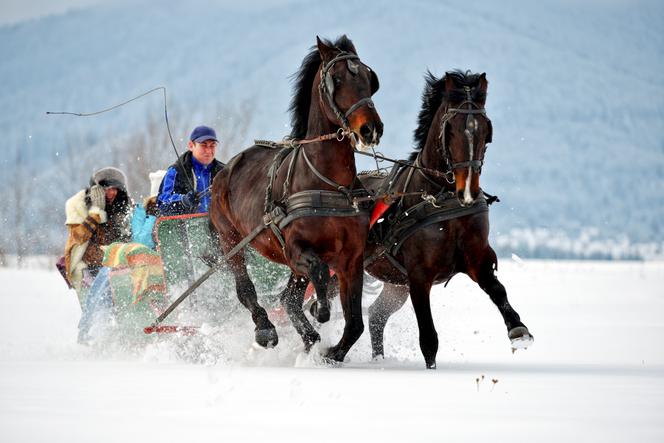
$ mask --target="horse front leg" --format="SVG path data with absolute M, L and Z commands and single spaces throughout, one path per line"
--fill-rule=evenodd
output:
M 384 330 L 387 322 L 392 314 L 399 310 L 403 306 L 409 296 L 408 287 L 385 283 L 383 290 L 369 308 L 369 329 L 371 338 L 372 352 L 372 358 L 384 357 Z
M 346 355 L 352 346 L 360 337 L 364 329 L 362 314 L 363 261 L 361 254 L 356 259 L 350 260 L 346 269 L 337 269 L 336 275 L 338 276 L 340 288 L 340 299 L 345 320 L 345 325 L 343 334 L 338 344 L 328 349 L 325 355 L 326 357 L 339 362 L 343 361 Z
M 298 242 L 294 242 L 291 246 L 287 248 L 289 261 L 291 267 L 297 274 L 306 276 L 312 284 L 316 292 L 316 308 L 311 311 L 312 315 L 321 323 L 327 322 L 330 318 L 330 314 L 329 301 L 327 295 L 327 291 L 330 278 L 330 270 L 328 265 L 317 255 L 310 249 L 302 246 Z M 298 310 L 302 310 L 302 305 L 300 305 Z
M 409 276 L 411 301 L 415 312 L 419 330 L 419 336 L 420 348 L 425 360 L 426 368 L 431 369 L 436 369 L 436 357 L 439 343 L 437 334 L 433 320 L 430 304 L 430 292 L 432 285 L 432 279 L 421 273 Z
M 522 322 L 519 315 L 513 308 L 508 300 L 505 288 L 495 275 L 495 271 L 497 260 L 494 251 L 489 247 L 484 259 L 478 268 L 469 268 L 469 276 L 478 283 L 482 290 L 484 290 L 498 309 L 503 319 L 506 326 L 513 350 L 526 348 L 534 343 L 534 338 L 527 328 Z
M 308 284 L 308 280 L 304 278 L 300 278 L 291 273 L 287 286 L 282 292 L 280 296 L 280 300 L 282 305 L 286 311 L 294 327 L 303 340 L 305 348 L 305 352 L 308 352 L 315 343 L 320 341 L 320 336 L 315 330 L 304 314 L 302 307 L 306 288 Z
M 236 290 L 237 296 L 242 305 L 250 311 L 252 319 L 255 325 L 255 339 L 256 343 L 265 348 L 277 346 L 278 342 L 278 336 L 275 328 L 269 319 L 266 310 L 257 302 L 257 295 L 254 284 L 250 279 L 247 270 L 244 254 L 241 251 L 229 260 L 230 268 L 235 278 Z

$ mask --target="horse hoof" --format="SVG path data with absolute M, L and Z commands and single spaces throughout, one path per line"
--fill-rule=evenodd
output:
M 268 329 L 257 329 L 255 332 L 255 340 L 257 344 L 264 348 L 270 348 L 275 347 L 278 343 L 278 336 L 275 328 L 270 328 Z
M 313 302 L 309 307 L 309 311 L 312 316 L 320 323 L 324 323 L 329 321 L 331 315 L 330 310 L 328 306 L 319 307 L 318 302 Z
M 336 346 L 333 347 L 328 349 L 323 355 L 324 358 L 328 360 L 332 363 L 337 362 L 335 363 L 339 363 L 343 362 L 346 353 L 342 351 Z
M 321 336 L 317 333 L 313 334 L 309 334 L 304 337 L 303 337 L 305 353 L 309 353 L 311 349 L 316 343 L 321 341 Z
M 325 306 L 317 309 L 317 311 L 315 317 L 319 323 L 324 323 L 330 320 L 330 311 L 329 307 Z
M 431 369 L 435 370 L 436 368 L 436 362 L 434 361 L 432 362 L 426 362 L 426 365 L 427 369 Z
M 524 326 L 520 326 L 512 329 L 508 332 L 508 336 L 511 342 L 512 350 L 513 354 L 517 349 L 526 349 L 534 343 L 534 337 L 529 333 L 528 329 Z

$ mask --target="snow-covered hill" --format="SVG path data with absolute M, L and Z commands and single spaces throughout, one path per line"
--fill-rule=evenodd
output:
M 287 110 L 291 87 L 288 78 L 296 69 L 317 35 L 333 38 L 345 32 L 353 39 L 363 60 L 378 72 L 382 87 L 374 100 L 386 126 L 380 149 L 386 154 L 403 158 L 409 154 L 426 68 L 438 75 L 455 68 L 486 72 L 490 82 L 487 109 L 495 128 L 482 178 L 483 188 L 502 197 L 502 203 L 492 208 L 493 235 L 524 241 L 514 251 L 529 255 L 546 254 L 546 249 L 523 246 L 542 229 L 571 243 L 591 232 L 606 251 L 616 244 L 628 244 L 627 252 L 617 256 L 634 256 L 634 243 L 664 244 L 664 80 L 661 74 L 664 63 L 664 5 L 656 1 L 479 1 L 471 2 L 428 0 L 372 2 L 368 0 L 317 2 L 294 0 L 271 2 L 202 1 L 168 1 L 115 2 L 0 28 L 0 126 L 6 153 L 0 163 L 0 186 L 16 186 L 12 173 L 19 151 L 37 181 L 72 163 L 62 149 L 74 139 L 83 153 L 111 137 L 143 131 L 149 120 L 163 112 L 158 94 L 112 113 L 89 119 L 45 116 L 47 110 L 94 111 L 157 86 L 166 85 L 174 110 L 172 121 L 218 123 L 226 117 L 217 110 L 246 101 L 252 103 L 253 119 L 245 141 L 229 148 L 234 153 L 255 138 L 280 138 L 289 132 Z M 51 223 L 61 215 L 61 201 L 85 181 L 90 171 L 80 168 L 68 187 L 49 197 L 32 196 L 25 208 L 36 227 L 58 231 Z M 34 202 L 47 197 L 53 210 L 46 216 Z M 99 163 L 121 162 L 106 151 Z M 363 168 L 372 165 L 362 158 Z M 186 137 L 185 129 L 175 137 Z

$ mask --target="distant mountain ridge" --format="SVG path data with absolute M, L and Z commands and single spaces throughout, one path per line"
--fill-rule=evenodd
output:
M 172 119 L 197 118 L 206 123 L 221 117 L 209 114 L 214 105 L 252 100 L 254 113 L 247 140 L 229 149 L 236 153 L 257 138 L 279 139 L 290 131 L 287 112 L 292 86 L 289 80 L 317 35 L 333 38 L 345 32 L 356 44 L 360 57 L 378 73 L 382 87 L 374 99 L 386 129 L 379 149 L 387 155 L 404 158 L 410 153 L 426 68 L 438 76 L 456 68 L 488 73 L 489 87 L 487 111 L 494 125 L 494 141 L 488 148 L 481 185 L 503 201 L 491 209 L 493 235 L 503 235 L 515 230 L 542 229 L 577 236 L 590 227 L 599 239 L 627 238 L 630 243 L 664 243 L 664 81 L 661 74 L 664 64 L 664 4 L 656 2 L 563 2 L 487 1 L 463 2 L 429 0 L 375 2 L 364 0 L 352 2 L 262 1 L 245 3 L 196 1 L 136 2 L 104 5 L 0 28 L 0 131 L 5 137 L 5 154 L 0 164 L 0 185 L 7 188 L 18 148 L 27 157 L 34 177 L 51 168 L 60 168 L 62 145 L 73 136 L 86 140 L 83 150 L 112 135 L 141 131 L 148 115 L 162 115 L 161 99 L 157 94 L 115 112 L 88 119 L 46 117 L 46 110 L 91 111 L 111 105 L 159 85 L 168 87 L 170 105 L 176 104 Z M 357 159 L 362 169 L 372 167 L 372 162 Z M 90 171 L 81 171 L 82 184 Z

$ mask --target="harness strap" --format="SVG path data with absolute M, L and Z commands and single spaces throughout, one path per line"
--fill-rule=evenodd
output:
M 488 212 L 488 208 L 485 198 L 477 199 L 475 204 L 469 207 L 463 207 L 455 200 L 450 200 L 457 204 L 447 208 L 443 207 L 428 215 L 424 218 L 420 220 L 416 220 L 416 222 L 404 230 L 396 233 L 388 237 L 391 245 L 389 252 L 393 255 L 397 254 L 405 241 L 418 230 L 439 222 L 455 219 L 484 212 Z
M 270 228 L 279 242 L 283 251 L 285 248 L 285 240 L 281 232 L 278 227 L 278 223 L 284 218 L 285 214 L 282 208 L 277 205 L 273 210 L 269 212 L 264 215 L 263 220 L 264 225 Z
M 304 159 L 306 163 L 314 174 L 321 180 L 332 187 L 343 193 L 348 197 L 351 195 L 349 189 L 342 185 L 340 185 L 332 180 L 322 175 L 315 167 L 309 159 L 304 149 L 301 149 L 302 154 Z
M 473 114 L 480 114 L 485 115 L 486 113 L 485 109 L 483 108 L 474 109 L 448 108 L 447 112 L 452 113 Z M 468 103 L 469 103 L 474 106 L 478 106 L 476 104 L 470 101 L 467 101 L 461 104 L 462 105 Z
M 387 234 L 381 242 L 383 247 L 380 252 L 369 257 L 364 260 L 364 267 L 368 266 L 379 258 L 385 256 L 395 268 L 399 270 L 402 274 L 407 275 L 406 270 L 396 258 L 401 248 L 407 239 L 421 229 L 440 222 L 477 214 L 488 211 L 488 204 L 493 203 L 492 199 L 486 201 L 484 194 L 470 207 L 462 207 L 452 193 L 443 189 L 435 197 L 431 196 L 401 212 L 391 225 Z M 427 213 L 422 214 L 428 205 L 432 205 L 434 209 Z
M 294 169 L 297 157 L 300 152 L 300 145 L 298 145 L 293 147 L 293 152 L 289 164 L 285 181 L 284 181 L 282 189 L 282 200 L 287 200 L 288 198 L 290 183 Z
M 345 116 L 344 114 L 345 119 L 349 119 L 347 118 L 360 107 L 366 104 L 369 108 L 373 109 L 375 106 L 371 98 L 367 97 L 360 100 L 354 104 L 346 111 Z
M 283 229 L 293 221 L 300 218 L 313 216 L 326 217 L 355 217 L 359 215 L 365 214 L 365 212 L 356 210 L 353 208 L 299 208 L 287 214 L 287 215 L 278 225 L 279 229 Z
M 269 182 L 266 190 L 264 208 L 264 213 L 269 213 L 274 207 L 274 202 L 272 198 L 273 186 L 275 178 L 279 168 L 287 156 L 294 148 L 290 147 L 286 147 L 279 150 L 275 156 L 271 165 L 268 171 Z M 263 144 L 262 146 L 267 146 Z
M 413 176 L 414 168 L 410 168 L 408 175 L 404 184 L 403 190 L 402 191 L 403 193 L 407 192 L 407 189 Z M 401 206 L 402 204 L 403 199 L 400 203 Z
M 407 271 L 404 266 L 400 264 L 396 258 L 390 253 L 386 252 L 384 255 L 393 266 L 400 271 L 403 275 L 407 275 Z

